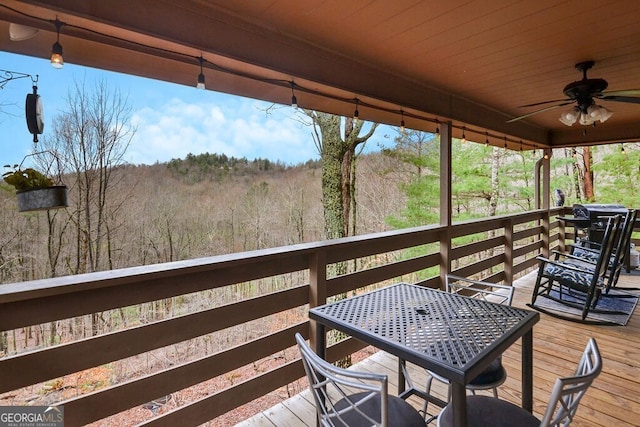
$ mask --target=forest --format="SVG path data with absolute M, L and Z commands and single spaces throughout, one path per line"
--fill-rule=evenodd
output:
M 73 182 L 74 175 L 65 176 L 64 182 L 69 188 L 69 208 L 57 211 L 17 214 L 16 199 L 12 188 L 2 182 L 0 194 L 2 233 L 0 240 L 0 278 L 3 283 L 164 262 L 287 245 L 324 239 L 320 181 L 321 165 L 317 160 L 291 167 L 264 159 L 247 160 L 206 153 L 155 165 L 119 165 L 111 169 L 105 198 L 102 229 L 95 220 L 82 229 L 83 211 L 99 210 L 99 205 L 82 208 L 82 182 Z M 424 155 L 413 158 L 415 151 L 399 145 L 396 149 L 359 156 L 357 166 L 357 234 L 436 223 L 438 219 L 439 182 L 437 142 L 432 138 L 423 143 Z M 537 158 L 531 152 L 502 153 L 497 190 L 492 188 L 492 163 L 497 149 L 479 144 L 454 141 L 454 215 L 458 220 L 533 209 L 532 169 Z M 617 147 L 595 147 L 594 173 L 597 192 L 593 202 L 635 206 L 634 179 L 638 173 L 638 158 L 629 146 L 622 155 Z M 553 158 L 553 187 L 563 189 L 567 204 L 586 202 L 573 183 L 574 156 L 561 150 L 558 158 Z M 85 182 L 96 183 L 99 178 L 87 177 Z M 98 203 L 90 195 L 88 203 Z

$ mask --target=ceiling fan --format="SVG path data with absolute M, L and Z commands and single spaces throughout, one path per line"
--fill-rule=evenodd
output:
M 597 78 L 593 79 L 587 77 L 587 71 L 595 65 L 594 61 L 585 61 L 576 64 L 575 68 L 584 74 L 582 80 L 572 82 L 565 86 L 563 93 L 568 98 L 541 102 L 520 106 L 521 108 L 537 106 L 552 103 L 560 103 L 555 105 L 539 109 L 519 117 L 506 121 L 509 123 L 517 121 L 533 115 L 575 103 L 576 105 L 562 113 L 559 119 L 564 125 L 571 126 L 577 121 L 583 125 L 593 125 L 596 121 L 605 122 L 613 113 L 606 108 L 595 103 L 595 100 L 613 101 L 640 104 L 640 89 L 624 90 L 604 92 L 608 86 L 607 80 Z

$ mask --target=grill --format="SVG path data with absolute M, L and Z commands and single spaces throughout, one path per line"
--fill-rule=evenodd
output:
M 608 217 L 620 214 L 624 216 L 629 212 L 624 206 L 616 204 L 573 204 L 573 219 L 575 231 L 576 241 L 580 238 L 585 238 L 590 241 L 601 242 L 603 238 Z

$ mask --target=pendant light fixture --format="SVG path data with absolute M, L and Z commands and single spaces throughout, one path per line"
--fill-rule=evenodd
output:
M 353 116 L 353 120 L 356 124 L 359 119 L 359 112 L 358 107 L 359 101 L 357 97 L 355 100 L 355 110 Z
M 437 119 L 434 121 L 436 122 L 435 135 L 439 135 L 440 133 L 439 124 L 439 120 Z
M 205 82 L 205 77 L 203 73 L 203 67 L 204 59 L 201 55 L 198 59 L 200 66 L 200 74 L 198 75 L 196 88 L 201 90 L 205 90 L 206 89 Z
M 297 108 L 298 106 L 297 101 L 297 97 L 295 96 L 294 89 L 295 83 L 292 81 L 290 82 L 292 95 L 291 101 L 291 105 L 293 108 Z
M 405 134 L 405 128 L 404 113 L 402 109 L 400 110 L 401 116 L 401 122 L 400 127 L 401 133 Z
M 485 137 L 486 137 L 485 142 L 485 146 L 486 148 L 489 144 L 488 131 L 485 131 Z
M 462 138 L 461 140 L 462 144 L 465 144 L 467 141 L 465 133 L 465 129 L 466 129 L 464 125 L 462 128 Z
M 60 29 L 63 24 L 56 18 L 54 24 L 56 28 L 57 38 L 55 42 L 52 47 L 51 57 L 50 61 L 52 66 L 57 69 L 61 69 L 64 65 L 63 54 L 63 50 L 61 45 L 59 42 Z

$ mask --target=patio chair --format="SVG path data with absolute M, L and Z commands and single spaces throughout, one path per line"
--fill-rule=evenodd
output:
M 621 272 L 627 260 L 628 255 L 628 250 L 637 215 L 637 210 L 633 209 L 625 216 L 624 221 L 617 234 L 615 247 L 609 259 L 606 278 L 606 284 L 603 291 L 608 294 L 611 288 L 615 287 Z M 578 264 L 588 268 L 596 264 L 598 257 L 602 248 L 601 242 L 595 242 L 582 240 L 577 244 L 570 245 L 571 250 L 569 255 L 556 252 L 556 261 L 562 256 L 578 261 Z
M 500 304 L 511 305 L 514 292 L 514 286 L 501 285 L 484 281 L 474 280 L 453 275 L 446 275 L 446 291 L 449 292 Z M 476 391 L 485 390 L 493 390 L 493 397 L 498 397 L 497 388 L 504 383 L 507 377 L 507 373 L 502 364 L 502 358 L 498 357 L 482 372 L 467 385 L 466 389 L 471 391 L 474 396 Z M 430 394 L 432 382 L 434 379 L 449 385 L 448 392 L 447 401 L 451 401 L 451 389 L 449 380 L 433 372 L 427 370 L 428 377 L 425 389 L 426 395 Z M 423 408 L 423 413 L 425 417 L 427 416 L 428 402 L 426 399 Z
M 482 427 L 486 426 L 499 427 L 555 427 L 560 425 L 567 427 L 573 421 L 582 397 L 602 370 L 602 359 L 595 339 L 591 338 L 588 342 L 575 372 L 571 377 L 557 378 L 552 391 L 543 418 L 539 419 L 524 409 L 510 402 L 487 396 L 468 396 L 467 401 L 467 413 L 468 427 Z M 438 427 L 448 427 L 453 425 L 453 411 L 450 404 L 441 412 L 437 423 Z
M 571 317 L 547 310 L 535 305 L 537 299 L 540 295 L 562 304 L 582 310 L 581 315 L 581 321 L 585 323 L 604 323 L 599 321 L 590 322 L 586 320 L 588 313 L 597 311 L 597 304 L 606 281 L 608 266 L 615 242 L 616 231 L 620 225 L 621 216 L 617 215 L 608 219 L 602 242 L 602 247 L 596 263 L 586 268 L 570 262 L 550 259 L 538 256 L 539 268 L 530 306 L 551 315 L 569 320 L 578 320 Z
M 319 424 L 324 427 L 395 426 L 414 427 L 425 427 L 426 423 L 418 411 L 401 398 L 388 395 L 388 381 L 386 375 L 354 371 L 337 367 L 320 358 L 307 344 L 303 337 L 298 332 L 295 336 L 301 353 L 303 363 L 310 385 L 310 389 L 314 398 Z

